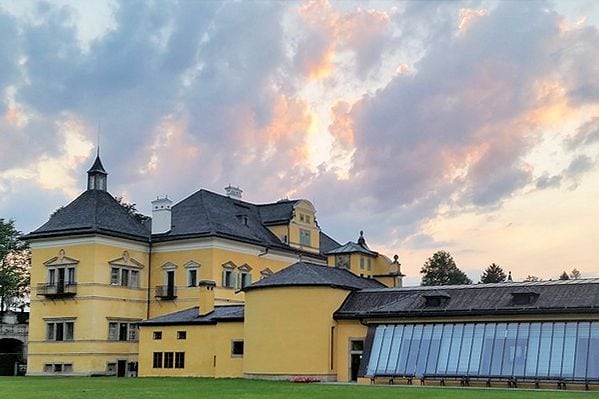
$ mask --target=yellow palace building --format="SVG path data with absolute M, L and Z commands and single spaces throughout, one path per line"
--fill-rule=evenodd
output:
M 533 283 L 513 283 L 436 287 L 403 287 L 399 262 L 369 249 L 361 232 L 359 240 L 342 245 L 321 231 L 314 206 L 307 200 L 286 200 L 256 205 L 242 200 L 240 189 L 228 186 L 224 196 L 202 189 L 175 204 L 166 197 L 152 201 L 152 221 L 139 222 L 107 192 L 107 174 L 98 156 L 88 172 L 87 191 L 51 216 L 47 223 L 25 236 L 32 248 L 32 293 L 27 375 L 207 376 L 282 379 L 299 377 L 325 381 L 355 381 L 366 383 L 474 384 L 520 386 L 524 385 L 592 388 L 599 383 L 599 279 Z

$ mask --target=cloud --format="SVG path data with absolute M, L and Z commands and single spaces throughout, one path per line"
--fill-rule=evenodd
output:
M 590 145 L 599 142 L 599 117 L 594 117 L 579 126 L 575 134 L 571 137 L 566 140 L 566 144 L 569 149 L 573 150 L 580 147 Z
M 426 234 L 416 234 L 405 240 L 404 244 L 407 248 L 412 249 L 418 250 L 423 249 L 428 249 L 435 250 L 443 248 L 454 247 L 455 243 L 448 241 L 436 241 L 433 236 Z
M 539 189 L 546 189 L 560 186 L 562 181 L 562 176 L 558 175 L 555 175 L 551 176 L 547 174 L 545 174 L 536 179 L 535 184 L 536 188 Z

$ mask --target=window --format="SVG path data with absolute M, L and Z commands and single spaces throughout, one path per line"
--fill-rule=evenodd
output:
M 364 269 L 365 267 L 365 259 L 362 255 L 360 258 L 360 269 Z
M 173 352 L 164 352 L 164 368 L 173 368 L 174 354 Z
M 47 334 L 46 335 L 47 340 L 52 341 L 62 341 L 73 340 L 74 334 L 74 321 L 50 321 L 52 322 L 47 322 L 46 327 Z
M 185 367 L 185 353 L 183 352 L 175 352 L 175 368 L 179 368 L 181 369 Z
M 108 364 L 107 362 L 106 373 L 108 375 L 116 375 L 117 369 L 117 364 L 113 362 L 109 362 Z
M 125 268 L 121 267 L 116 267 L 111 267 L 110 285 L 116 285 L 125 287 L 138 288 L 139 286 L 139 271 Z
M 367 364 L 367 376 L 378 374 L 404 375 L 409 374 L 420 376 L 426 373 L 432 376 L 444 374 L 475 375 L 504 377 L 519 376 L 531 378 L 551 376 L 572 377 L 596 376 L 599 370 L 595 359 L 598 354 L 592 342 L 593 331 L 597 331 L 595 343 L 599 343 L 599 322 L 569 322 L 435 323 L 380 325 L 375 327 L 371 350 Z
M 241 269 L 239 273 L 239 286 L 238 288 L 242 289 L 250 285 L 251 283 L 251 275 L 249 270 L 247 269 Z
M 198 270 L 196 269 L 189 269 L 188 272 L 188 287 L 193 287 L 197 286 L 197 278 Z
M 153 368 L 162 368 L 163 357 L 163 353 L 161 352 L 154 352 L 153 355 Z
M 348 254 L 341 254 L 335 256 L 335 266 L 339 268 L 343 268 L 350 269 L 350 255 Z
M 109 340 L 128 341 L 138 341 L 138 331 L 137 322 L 121 321 L 109 321 L 108 338 Z
M 177 339 L 181 340 L 185 340 L 186 338 L 186 331 L 177 331 Z
M 161 340 L 162 338 L 162 331 L 154 331 L 153 334 L 153 339 L 156 340 Z
M 300 245 L 306 246 L 310 246 L 311 241 L 310 236 L 310 230 L 300 229 Z
M 72 363 L 45 363 L 43 368 L 43 372 L 46 373 L 60 373 L 65 374 L 72 373 L 73 371 L 73 367 Z
M 49 268 L 48 271 L 47 283 L 50 285 L 57 285 L 62 286 L 76 283 L 75 268 L 74 266 L 64 266 L 62 267 L 57 267 Z
M 372 260 L 371 258 L 367 258 L 367 270 L 371 271 L 372 269 Z
M 305 221 L 308 225 L 309 224 L 311 219 L 309 215 L 305 215 Z
M 222 282 L 222 286 L 226 288 L 236 288 L 236 277 L 235 266 L 232 266 L 231 263 L 228 263 L 224 265 L 223 264 Z
M 244 341 L 242 340 L 236 340 L 232 341 L 232 350 L 231 352 L 233 357 L 239 357 L 243 356 L 244 350 Z

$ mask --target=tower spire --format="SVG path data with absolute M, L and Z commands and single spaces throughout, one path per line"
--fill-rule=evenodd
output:
M 91 167 L 87 172 L 88 178 L 87 190 L 96 190 L 107 191 L 107 173 L 102 164 L 100 157 L 100 150 L 98 144 L 97 150 L 97 154 L 94 162 Z

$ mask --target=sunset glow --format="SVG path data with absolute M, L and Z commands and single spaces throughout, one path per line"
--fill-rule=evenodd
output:
M 408 284 L 418 283 L 420 266 L 435 250 L 448 250 L 474 281 L 489 263 L 498 263 L 520 280 L 533 273 L 548 280 L 576 267 L 584 277 L 599 276 L 599 260 L 595 246 L 599 239 L 599 95 L 599 4 L 590 0 L 546 2 L 411 2 L 310 1 L 294 2 L 198 2 L 134 3 L 125 1 L 65 2 L 7 2 L 0 4 L 0 107 L 0 218 L 14 218 L 19 229 L 27 232 L 41 225 L 52 211 L 74 199 L 85 186 L 85 172 L 93 160 L 99 131 L 102 158 L 109 175 L 109 190 L 149 213 L 149 201 L 161 194 L 178 201 L 202 187 L 219 193 L 229 184 L 241 186 L 248 202 L 271 202 L 285 197 L 306 198 L 315 203 L 319 225 L 341 243 L 356 239 L 362 229 L 370 246 L 390 256 L 400 255 Z

